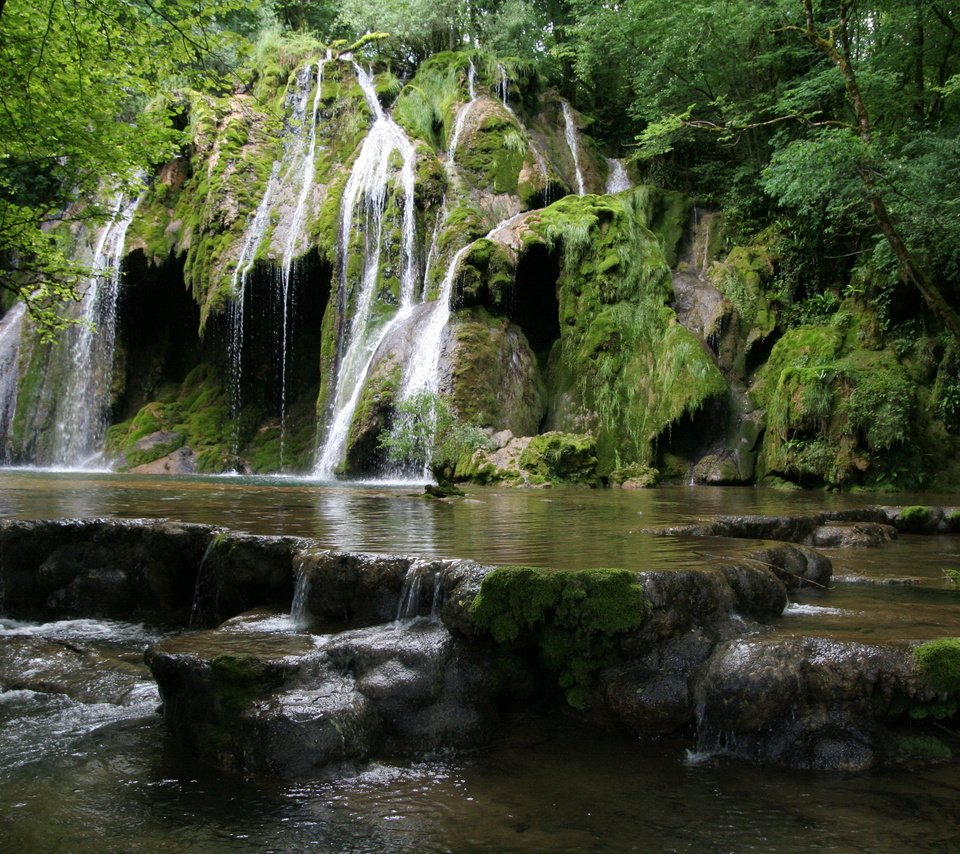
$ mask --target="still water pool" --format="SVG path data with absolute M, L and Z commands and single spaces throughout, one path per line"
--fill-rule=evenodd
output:
M 333 778 L 297 784 L 246 780 L 207 768 L 169 743 L 156 713 L 157 695 L 138 657 L 166 628 L 80 620 L 41 625 L 1 621 L 0 642 L 33 650 L 26 666 L 42 684 L 43 668 L 56 668 L 76 650 L 126 679 L 123 695 L 96 703 L 81 684 L 69 696 L 44 692 L 39 685 L 0 692 L 0 849 L 7 851 L 799 851 L 942 852 L 960 849 L 960 775 L 958 765 L 851 775 L 790 772 L 726 760 L 690 761 L 691 738 L 624 741 L 553 718 L 506 721 L 499 741 L 482 753 L 348 769 Z M 678 488 L 641 492 L 572 490 L 524 491 L 478 489 L 461 501 L 437 504 L 414 496 L 411 487 L 326 485 L 274 478 L 151 478 L 115 475 L 0 471 L 0 515 L 9 518 L 163 517 L 260 533 L 311 536 L 331 548 L 471 558 L 481 561 L 564 567 L 617 566 L 639 569 L 721 559 L 729 542 L 651 538 L 642 529 L 729 513 L 793 513 L 874 503 L 873 497 L 735 489 Z M 793 634 L 822 634 L 863 640 L 960 635 L 960 596 L 944 578 L 942 569 L 960 569 L 960 537 L 905 537 L 884 549 L 832 552 L 836 573 L 849 581 L 801 594 L 771 631 Z M 956 497 L 893 496 L 883 503 L 957 503 Z M 900 584 L 862 584 L 880 578 Z

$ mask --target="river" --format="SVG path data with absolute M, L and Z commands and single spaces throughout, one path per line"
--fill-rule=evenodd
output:
M 23 644 L 32 657 L 25 664 L 36 685 L 0 693 L 0 837 L 9 851 L 299 851 L 313 848 L 324 851 L 947 851 L 960 846 L 960 791 L 955 764 L 853 775 L 801 773 L 688 754 L 692 739 L 623 740 L 558 720 L 518 719 L 507 723 L 496 743 L 482 753 L 378 764 L 340 772 L 336 777 L 295 784 L 246 780 L 210 769 L 169 742 L 155 710 L 159 699 L 139 661 L 144 647 L 171 628 L 83 620 L 40 625 L 0 621 L 0 647 L 8 658 Z M 484 562 L 566 567 L 619 566 L 636 569 L 717 559 L 729 543 L 651 537 L 642 529 L 729 513 L 790 513 L 882 503 L 957 503 L 956 497 L 839 495 L 747 489 L 671 488 L 648 491 L 472 489 L 465 501 L 426 502 L 410 486 L 323 484 L 277 478 L 156 478 L 90 473 L 58 473 L 0 470 L 0 513 L 6 518 L 164 517 L 258 533 L 309 536 L 332 548 L 471 558 Z M 870 640 L 960 635 L 960 595 L 943 576 L 943 569 L 960 569 L 960 536 L 905 537 L 881 549 L 830 551 L 839 581 L 829 589 L 801 592 L 772 631 Z M 77 648 L 96 658 L 99 674 L 117 674 L 118 695 L 99 703 L 82 684 L 69 696 L 41 691 L 44 667 L 55 668 Z M 862 584 L 863 578 L 911 583 Z

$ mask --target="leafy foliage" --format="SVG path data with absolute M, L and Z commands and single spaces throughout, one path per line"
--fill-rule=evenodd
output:
M 380 435 L 379 442 L 391 460 L 411 469 L 428 467 L 440 485 L 451 483 L 456 462 L 463 456 L 472 454 L 477 448 L 487 445 L 487 436 L 478 427 L 460 422 L 443 397 L 430 392 L 420 392 L 397 404 L 393 427 Z
M 0 21 L 0 102 L 3 112 L 4 135 L 0 144 L 0 287 L 21 296 L 43 333 L 51 334 L 63 326 L 62 301 L 77 297 L 76 288 L 90 271 L 72 258 L 73 227 L 98 228 L 110 215 L 104 200 L 118 190 L 138 193 L 137 171 L 175 155 L 182 141 L 177 105 L 162 95 L 182 83 L 212 84 L 235 64 L 244 42 L 239 34 L 222 28 L 225 22 L 242 29 L 255 6 L 234 0 L 216 0 L 201 4 L 178 0 L 31 3 L 15 0 L 3 6 Z

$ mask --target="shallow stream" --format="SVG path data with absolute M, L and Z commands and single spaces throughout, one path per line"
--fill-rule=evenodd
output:
M 186 756 L 168 741 L 156 709 L 158 698 L 141 659 L 142 649 L 170 628 L 84 620 L 39 625 L 0 620 L 0 659 L 24 675 L 24 687 L 0 693 L 0 838 L 10 851 L 298 851 L 310 848 L 327 851 L 948 851 L 960 847 L 960 783 L 956 763 L 922 769 L 851 775 L 799 773 L 716 759 L 690 759 L 691 738 L 626 741 L 555 720 L 513 720 L 493 748 L 480 754 L 376 765 L 306 784 L 261 783 L 219 773 Z M 651 537 L 642 529 L 729 513 L 795 513 L 876 503 L 878 497 L 699 488 L 628 491 L 476 489 L 464 501 L 437 503 L 413 496 L 410 486 L 334 486 L 272 478 L 154 478 L 114 475 L 0 471 L 0 515 L 10 518 L 164 517 L 258 533 L 309 536 L 332 548 L 470 558 L 489 563 L 520 563 L 561 567 L 614 566 L 641 569 L 720 559 L 733 548 L 729 542 Z M 772 631 L 865 640 L 960 635 L 960 595 L 943 576 L 943 569 L 960 569 L 960 537 L 905 537 L 881 549 L 830 551 L 840 583 L 799 594 Z M 958 503 L 956 498 L 883 496 L 882 503 Z

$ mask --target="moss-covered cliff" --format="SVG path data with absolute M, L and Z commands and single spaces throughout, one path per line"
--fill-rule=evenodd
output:
M 858 292 L 799 302 L 784 283 L 792 272 L 781 269 L 782 236 L 771 228 L 747 246 L 731 245 L 717 211 L 704 212 L 685 194 L 644 184 L 606 196 L 607 153 L 584 132 L 592 120 L 567 106 L 531 64 L 475 51 L 445 52 L 426 59 L 408 79 L 302 40 L 269 53 L 247 82 L 220 96 L 187 92 L 171 98 L 189 131 L 190 144 L 151 176 L 128 232 L 109 399 L 97 402 L 113 422 L 104 451 L 118 467 L 177 466 L 204 471 L 311 471 L 337 414 L 350 405 L 338 470 L 354 476 L 374 473 L 386 463 L 377 442 L 405 393 L 440 294 L 450 291 L 451 313 L 436 344 L 436 385 L 458 414 L 515 449 L 512 474 L 487 461 L 462 462 L 461 475 L 516 478 L 522 438 L 553 431 L 593 437 L 597 459 L 589 478 L 646 486 L 660 478 L 713 482 L 789 481 L 842 488 L 944 486 L 957 470 L 960 399 L 956 349 L 922 331 L 886 326 Z M 70 360 L 28 335 L 19 351 L 17 407 L 4 443 L 6 457 L 19 462 L 45 461 Z

